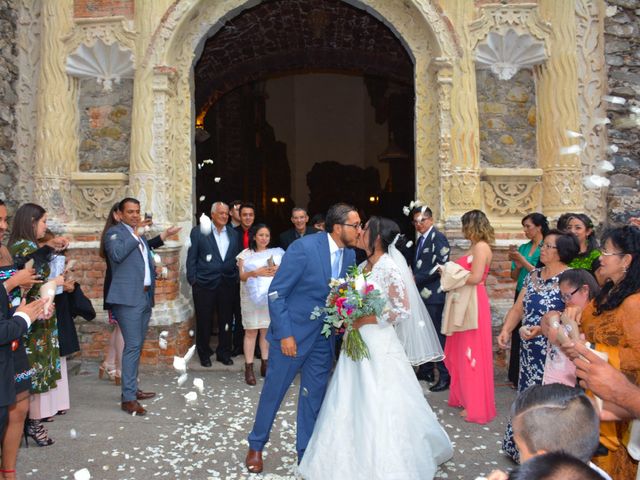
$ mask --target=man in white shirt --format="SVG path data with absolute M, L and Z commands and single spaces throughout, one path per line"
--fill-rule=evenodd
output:
M 217 311 L 218 325 L 218 345 L 216 349 L 216 359 L 225 365 L 232 365 L 232 335 L 233 301 L 235 289 L 239 280 L 239 275 L 236 258 L 240 251 L 238 233 L 228 225 L 229 208 L 224 202 L 216 202 L 212 205 L 211 216 L 213 227 L 211 233 L 204 235 L 199 226 L 193 228 L 190 235 L 191 245 L 188 251 L 186 265 L 187 279 L 192 288 L 196 320 L 196 347 L 202 366 L 208 367 L 212 366 L 210 358 L 213 352 L 209 344 L 212 330 L 213 313 Z

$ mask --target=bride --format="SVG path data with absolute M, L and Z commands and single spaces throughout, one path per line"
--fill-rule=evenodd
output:
M 403 256 L 397 250 L 395 244 L 399 236 L 399 228 L 392 220 L 372 216 L 358 239 L 358 246 L 367 252 L 368 260 L 362 264 L 370 274 L 368 280 L 388 299 L 383 315 L 359 318 L 355 323 L 368 347 L 370 358 L 354 362 L 346 354 L 341 355 L 327 390 L 312 436 L 299 467 L 299 472 L 305 480 L 347 479 L 356 480 L 433 479 L 438 465 L 453 457 L 451 443 L 425 398 L 411 365 L 442 359 L 443 354 L 434 329 Z

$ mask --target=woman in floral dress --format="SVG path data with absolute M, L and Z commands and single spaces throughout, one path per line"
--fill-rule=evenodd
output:
M 46 411 L 38 411 L 32 406 L 47 403 L 40 397 L 44 395 L 55 397 L 54 391 L 61 377 L 57 325 L 55 312 L 48 318 L 39 322 L 35 322 L 23 339 L 31 369 L 31 404 L 29 418 L 25 427 L 25 433 L 30 436 L 41 446 L 51 445 L 54 441 L 49 438 L 45 428 L 41 425 L 41 419 L 55 415 L 55 398 L 50 402 L 52 407 Z M 46 211 L 38 205 L 27 203 L 20 207 L 15 214 L 9 245 L 9 250 L 19 268 L 32 259 L 36 274 L 45 280 L 49 275 L 49 258 L 54 251 L 64 249 L 69 244 L 65 238 L 56 237 L 50 240 L 43 247 L 38 248 L 37 240 L 43 237 L 47 228 L 47 218 Z M 39 296 L 39 285 L 34 285 L 25 295 L 27 302 Z M 64 280 L 61 275 L 56 281 L 61 285 Z
M 516 302 L 507 315 L 498 340 L 500 347 L 508 348 L 512 332 L 522 319 L 520 357 L 520 368 L 517 392 L 520 393 L 530 386 L 542 384 L 548 344 L 547 338 L 542 335 L 541 324 L 542 317 L 548 312 L 554 310 L 560 312 L 565 309 L 559 286 L 559 275 L 568 268 L 568 264 L 579 252 L 579 245 L 575 235 L 565 234 L 557 230 L 551 230 L 544 238 L 541 250 L 540 260 L 545 266 L 530 272 L 525 279 L 523 288 Z M 519 461 L 519 454 L 514 441 L 511 422 L 508 423 L 503 443 L 503 449 L 514 461 Z

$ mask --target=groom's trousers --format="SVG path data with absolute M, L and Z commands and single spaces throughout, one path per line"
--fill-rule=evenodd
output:
M 269 351 L 269 365 L 259 402 L 253 429 L 248 437 L 250 448 L 257 451 L 262 451 L 269 438 L 270 431 L 277 412 L 284 397 L 298 372 L 301 373 L 297 415 L 297 437 L 296 446 L 299 462 L 309 441 L 324 397 L 333 361 L 330 340 L 319 335 L 311 349 L 302 356 L 290 357 L 283 355 L 280 349 L 280 344 L 271 344 Z

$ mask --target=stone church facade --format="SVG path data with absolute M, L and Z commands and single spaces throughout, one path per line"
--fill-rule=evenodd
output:
M 416 196 L 431 207 L 439 224 L 452 238 L 459 237 L 460 215 L 475 207 L 486 211 L 499 234 L 490 285 L 497 311 L 506 309 L 512 297 L 506 246 L 520 236 L 520 217 L 538 210 L 553 218 L 566 211 L 587 212 L 600 226 L 617 222 L 640 212 L 638 134 L 640 0 L 547 0 L 527 1 L 455 0 L 337 0 L 327 1 L 283 0 L 305 13 L 314 29 L 330 29 L 332 9 L 343 2 L 382 22 L 402 43 L 414 63 Z M 180 237 L 169 242 L 159 253 L 170 274 L 159 283 L 151 330 L 142 362 L 165 363 L 188 345 L 193 310 L 184 274 L 185 241 L 193 224 L 195 161 L 194 65 L 203 51 L 204 44 L 236 17 L 262 3 L 255 0 L 0 0 L 0 186 L 12 212 L 21 202 L 34 201 L 45 206 L 56 229 L 73 239 L 68 256 L 79 259 L 80 283 L 100 307 L 104 261 L 97 256 L 98 236 L 110 205 L 127 194 L 140 198 L 143 210 L 152 211 L 157 228 L 175 224 L 184 227 Z M 80 324 L 84 356 L 100 358 L 107 335 L 104 315 L 92 324 Z M 158 350 L 156 330 L 169 330 L 169 349 Z M 610 186 L 595 186 L 585 178 L 594 175 L 608 178 Z M 603 160 L 610 160 L 616 169 L 607 174 Z

